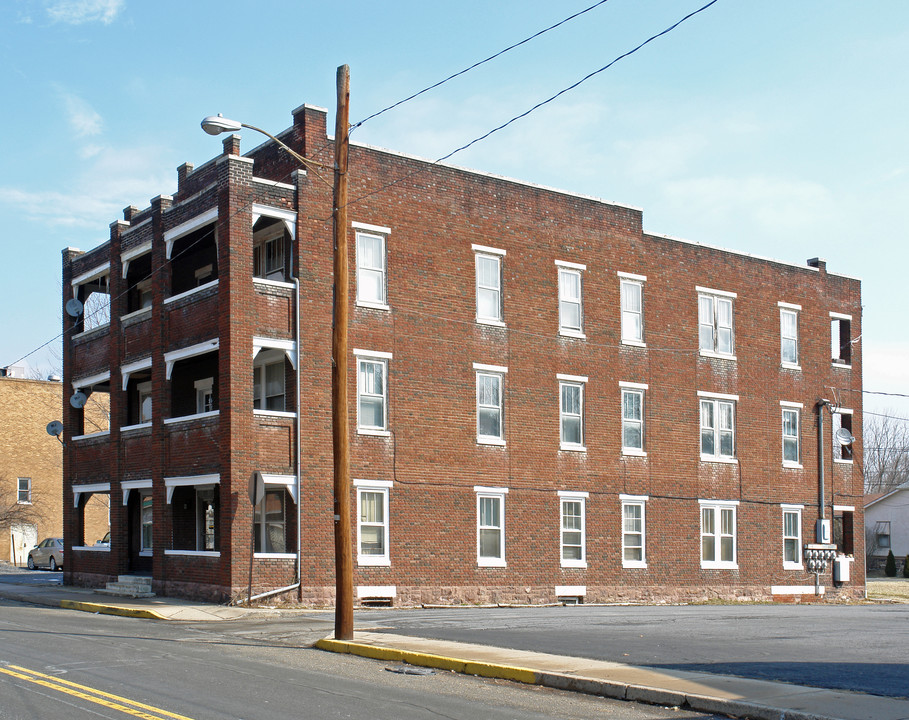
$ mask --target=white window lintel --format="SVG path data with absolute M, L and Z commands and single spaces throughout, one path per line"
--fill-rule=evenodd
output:
M 472 244 L 471 247 L 475 253 L 497 255 L 502 256 L 506 256 L 507 252 L 506 250 L 477 244 Z
M 714 289 L 709 288 L 700 286 L 696 286 L 696 291 L 701 294 L 733 298 L 737 298 L 737 293 L 733 292 Z
M 388 236 L 387 235 L 391 234 L 391 228 L 382 226 L 353 221 L 350 226 L 356 230 L 360 230 Z

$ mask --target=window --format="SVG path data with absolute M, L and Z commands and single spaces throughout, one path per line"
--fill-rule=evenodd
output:
M 477 322 L 498 325 L 503 324 L 502 283 L 502 258 L 506 251 L 477 245 L 471 246 L 475 252 L 476 280 L 476 316 Z
M 151 554 L 153 547 L 153 498 L 150 490 L 146 491 L 140 491 L 140 522 L 141 526 L 140 541 L 140 553 Z
M 152 394 L 151 380 L 139 383 L 136 385 L 137 393 L 137 403 L 138 415 L 137 419 L 139 424 L 148 423 L 152 421 Z
M 216 530 L 215 487 L 196 488 L 196 526 L 197 532 L 196 547 L 197 551 L 217 551 Z
M 285 226 L 281 220 L 273 221 L 269 224 L 265 218 L 259 222 L 260 229 L 254 231 L 253 244 L 253 277 L 284 282 L 286 278 L 286 247 Z
M 32 482 L 30 477 L 19 477 L 17 484 L 17 504 L 31 504 L 32 500 Z
M 833 441 L 832 443 L 835 462 L 853 462 L 853 445 L 851 441 L 845 444 L 841 441 L 847 438 L 846 432 L 848 432 L 848 437 L 852 436 L 852 409 L 836 408 L 832 415 L 832 421 Z M 841 433 L 842 430 L 846 431 Z
M 381 232 L 366 232 L 361 230 L 356 233 L 357 283 L 357 305 L 387 309 L 386 282 L 386 235 L 390 231 L 386 228 L 375 228 L 354 223 L 354 226 Z
M 622 506 L 622 563 L 624 568 L 646 568 L 645 538 L 645 504 L 648 498 L 643 496 L 620 495 Z
M 736 502 L 717 503 L 710 501 L 699 501 L 701 513 L 701 568 L 732 569 L 737 568 L 736 547 Z
M 477 443 L 492 444 L 504 445 L 503 398 L 502 385 L 507 368 L 474 364 L 476 372 L 477 424 Z
M 285 411 L 285 354 L 281 349 L 261 350 L 255 357 L 253 367 L 253 409 L 281 412 Z
M 194 385 L 196 396 L 196 413 L 203 413 L 212 412 L 214 408 L 213 378 L 210 377 L 194 381 Z
M 584 385 L 587 381 L 587 377 L 562 375 L 558 375 L 560 394 L 560 449 L 584 450 L 583 411 L 583 397 Z
M 802 506 L 789 506 L 783 505 L 783 554 L 784 569 L 802 569 L 801 550 L 801 514 Z
M 782 421 L 783 465 L 793 467 L 801 467 L 800 462 L 800 416 L 801 404 L 781 401 L 782 411 Z
M 354 350 L 357 360 L 358 426 L 358 433 L 388 435 L 387 408 L 388 404 L 387 383 L 388 360 L 392 357 L 390 353 L 382 353 L 360 350 Z
M 781 362 L 782 366 L 797 367 L 799 363 L 798 320 L 801 306 L 779 303 L 780 311 L 781 345 Z
M 561 539 L 561 567 L 586 567 L 586 546 L 585 509 L 588 493 L 577 493 L 560 491 Z
M 357 493 L 357 559 L 359 565 L 384 566 L 390 565 L 389 541 L 389 493 L 392 483 L 388 481 L 368 481 L 354 480 Z
M 734 357 L 733 300 L 737 294 L 701 288 L 697 288 L 699 293 L 698 300 L 699 348 L 702 354 Z
M 556 261 L 558 267 L 559 293 L 559 322 L 560 334 L 577 337 L 584 337 L 583 330 L 582 285 L 581 273 L 587 267 L 579 264 Z
M 505 567 L 504 506 L 505 496 L 508 492 L 508 488 L 494 488 L 474 487 L 477 497 L 477 556 L 478 566 L 485 567 Z
M 277 489 L 266 489 L 263 499 L 257 506 L 255 512 L 255 545 L 254 552 L 259 553 L 287 553 L 286 530 L 286 492 L 285 488 Z M 212 537 L 211 546 L 204 549 L 214 549 L 213 539 L 214 527 L 212 523 L 210 533 Z
M 837 313 L 830 313 L 831 323 L 831 352 L 832 362 L 837 365 L 842 365 L 849 366 L 851 363 L 851 350 L 852 346 L 851 335 L 851 316 Z
M 619 273 L 620 279 L 621 331 L 621 339 L 624 344 L 644 345 L 643 329 L 643 307 L 642 303 L 643 283 L 647 276 L 634 275 L 627 273 Z
M 878 521 L 875 525 L 875 533 L 874 544 L 876 548 L 887 549 L 891 549 L 891 525 L 890 521 Z
M 716 396 L 705 393 L 699 393 L 700 403 L 701 460 L 735 460 L 735 409 L 738 396 Z
M 644 395 L 648 385 L 632 383 L 620 383 L 622 400 L 622 449 L 624 454 L 637 455 L 644 455 Z

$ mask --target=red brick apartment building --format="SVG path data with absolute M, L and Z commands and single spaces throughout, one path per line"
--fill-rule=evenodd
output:
M 860 282 L 828 271 L 822 259 L 799 266 L 642 232 L 641 210 L 353 144 L 350 150 L 350 375 L 352 517 L 356 598 L 402 604 L 814 597 L 814 580 L 803 555 L 823 509 L 842 555 L 863 558 L 860 439 L 841 446 L 831 431 L 861 428 Z M 82 410 L 65 404 L 64 497 L 68 584 L 98 585 L 123 573 L 150 574 L 159 594 L 226 600 L 255 593 L 294 586 L 305 603 L 332 604 L 334 580 L 330 380 L 332 301 L 331 187 L 269 141 L 242 155 L 236 134 L 224 140 L 223 153 L 197 168 L 180 166 L 176 194 L 157 196 L 145 210 L 128 207 L 105 243 L 88 252 L 63 251 L 64 304 L 74 296 L 86 304 L 82 315 L 64 314 L 66 392 L 109 393 L 111 427 L 98 433 L 82 428 Z M 331 164 L 325 109 L 302 106 L 280 138 L 301 154 Z M 84 552 L 82 508 L 97 493 L 110 494 L 110 550 Z M 835 581 L 829 567 L 819 579 L 829 598 L 859 596 L 865 588 L 861 559 Z M 247 488 L 256 470 L 265 477 L 265 499 L 254 508 Z M 818 434 L 818 401 L 831 400 Z M 823 439 L 824 491 L 820 491 L 819 439 Z

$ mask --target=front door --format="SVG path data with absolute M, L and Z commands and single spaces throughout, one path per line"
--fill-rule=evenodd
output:
M 37 526 L 33 524 L 23 523 L 12 524 L 11 531 L 10 558 L 11 563 L 21 566 L 25 565 L 29 550 L 37 544 Z
M 152 568 L 153 506 L 151 489 L 131 490 L 128 503 L 128 540 L 129 568 L 130 572 L 150 572 Z

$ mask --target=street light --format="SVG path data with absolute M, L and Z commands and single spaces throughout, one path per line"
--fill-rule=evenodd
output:
M 334 252 L 333 273 L 334 280 L 332 344 L 332 424 L 334 487 L 334 522 L 336 589 L 335 638 L 341 640 L 353 639 L 353 584 L 350 511 L 349 428 L 347 383 L 348 369 L 347 363 L 348 309 L 349 284 L 347 234 L 347 198 L 349 67 L 344 65 L 337 70 L 337 102 L 332 216 L 333 220 Z M 306 168 L 328 167 L 300 155 L 275 136 L 257 127 L 219 116 L 207 116 L 201 123 L 202 129 L 211 136 L 247 128 L 268 136 Z M 298 522 L 298 540 L 300 535 L 300 526 Z M 303 495 L 298 494 L 298 504 Z M 300 387 L 298 382 L 297 391 L 299 397 Z

